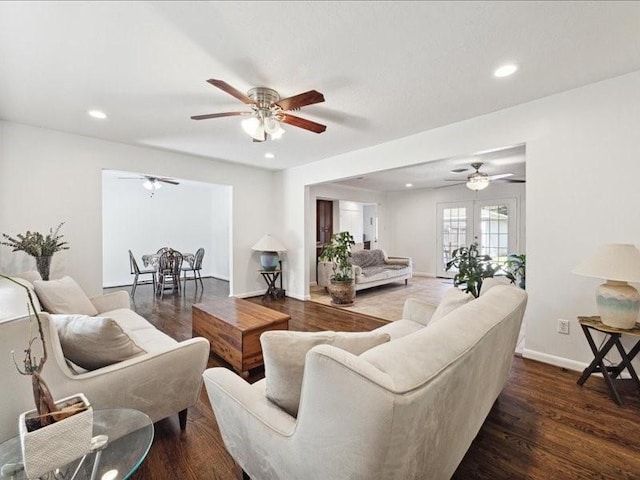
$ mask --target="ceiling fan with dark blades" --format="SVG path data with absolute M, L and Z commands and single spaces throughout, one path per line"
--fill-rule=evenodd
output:
M 507 173 L 492 175 L 479 171 L 483 164 L 480 162 L 471 163 L 471 167 L 476 171 L 467 176 L 467 181 L 463 183 L 462 179 L 444 179 L 448 182 L 458 182 L 458 184 L 465 183 L 468 188 L 472 190 L 481 190 L 487 187 L 491 183 L 526 183 L 526 180 L 507 178 L 515 175 L 512 173 Z
M 210 78 L 207 82 L 234 97 L 250 107 L 250 111 L 238 112 L 226 112 L 191 116 L 192 120 L 200 120 L 233 116 L 244 116 L 249 117 L 242 121 L 242 129 L 252 137 L 254 142 L 263 142 L 269 138 L 274 139 L 280 138 L 284 132 L 280 124 L 284 123 L 316 133 L 321 133 L 326 130 L 326 126 L 285 112 L 298 110 L 302 107 L 324 102 L 324 97 L 322 93 L 312 90 L 286 98 L 281 99 L 277 91 L 264 87 L 253 88 L 245 94 L 223 81 Z
M 169 178 L 159 177 L 147 175 L 137 175 L 139 176 L 123 177 L 118 177 L 118 179 L 133 180 L 143 180 L 142 186 L 151 192 L 152 197 L 155 191 L 162 187 L 162 184 L 179 185 L 180 183 L 174 180 Z

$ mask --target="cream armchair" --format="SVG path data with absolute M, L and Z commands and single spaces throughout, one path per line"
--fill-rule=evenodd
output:
M 202 377 L 209 355 L 209 344 L 206 339 L 198 338 L 177 342 L 156 329 L 144 319 L 130 309 L 128 292 L 123 291 L 90 298 L 100 315 L 116 318 L 118 322 L 134 323 L 133 329 L 135 340 L 147 353 L 118 363 L 91 371 L 77 373 L 69 367 L 64 357 L 57 331 L 49 314 L 41 313 L 45 341 L 48 348 L 48 359 L 42 374 L 55 397 L 59 398 L 80 392 L 85 394 L 95 409 L 122 407 L 137 409 L 146 413 L 154 422 L 179 412 L 181 428 L 186 425 L 187 408 L 195 404 L 201 391 Z M 0 442 L 16 435 L 18 426 L 17 420 L 20 413 L 33 408 L 33 398 L 30 380 L 16 371 L 10 352 L 15 351 L 18 358 L 29 337 L 29 318 L 25 317 L 27 301 L 25 289 L 0 278 L 0 377 L 2 381 L 2 394 L 0 398 Z
M 232 457 L 253 480 L 329 479 L 396 480 L 444 480 L 452 476 L 506 382 L 527 300 L 526 292 L 511 286 L 497 286 L 479 298 L 459 307 L 436 320 L 429 321 L 435 309 L 413 300 L 407 306 L 407 318 L 378 329 L 390 333 L 391 340 L 357 356 L 329 345 L 316 346 L 307 353 L 298 415 L 295 419 L 265 398 L 265 381 L 251 384 L 223 367 L 204 371 L 205 385 L 225 444 Z

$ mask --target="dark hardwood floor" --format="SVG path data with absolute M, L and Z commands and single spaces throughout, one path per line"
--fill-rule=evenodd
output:
M 579 373 L 516 357 L 506 386 L 453 477 L 458 480 L 473 479 L 500 480 L 529 479 L 550 480 L 573 479 L 640 479 L 640 394 L 629 384 L 623 384 L 620 389 L 625 405 L 620 407 L 610 398 L 603 379 L 591 377 L 581 389 L 576 383 Z M 199 401 L 189 412 L 187 429 L 180 432 L 177 415 L 155 423 L 155 440 L 147 458 L 132 478 L 137 480 L 158 479 L 212 479 L 229 480 L 237 478 L 238 470 L 225 449 L 204 388 Z M 213 279 L 205 279 L 205 288 L 195 293 L 193 282 L 188 283 L 186 296 L 166 294 L 163 300 L 154 299 L 150 285 L 139 285 L 134 304 L 137 311 L 160 329 L 179 340 L 191 337 L 191 304 L 228 295 L 228 283 Z M 264 305 L 291 314 L 290 330 L 324 330 L 359 331 L 372 329 L 383 324 L 383 320 L 316 304 L 288 299 L 268 302 Z M 209 366 L 225 366 L 224 361 L 211 355 Z M 263 371 L 256 369 L 248 380 L 252 382 L 263 377 Z M 248 300 L 261 303 L 260 296 Z

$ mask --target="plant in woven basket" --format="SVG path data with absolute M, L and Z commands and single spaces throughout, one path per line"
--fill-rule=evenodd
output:
M 18 234 L 14 237 L 10 236 L 4 233 L 2 235 L 5 241 L 0 242 L 0 244 L 11 247 L 13 252 L 22 251 L 36 258 L 36 265 L 40 273 L 44 280 L 49 280 L 49 271 L 50 261 L 53 254 L 59 251 L 69 249 L 68 242 L 62 241 L 63 235 L 58 232 L 64 224 L 62 221 L 55 229 L 50 228 L 47 235 L 37 232 L 28 231 L 23 234 Z
M 34 303 L 31 292 L 28 287 L 10 277 L 0 274 L 0 277 L 16 284 L 20 286 L 26 290 L 29 301 L 28 308 L 30 321 L 34 320 L 37 325 L 38 335 L 30 338 L 28 342 L 27 347 L 24 351 L 23 368 L 21 369 L 15 358 L 15 352 L 12 351 L 13 360 L 17 370 L 22 375 L 31 376 L 34 400 L 40 423 L 40 426 L 45 426 L 61 419 L 61 413 L 56 406 L 51 393 L 46 383 L 42 377 L 42 371 L 47 359 L 47 347 L 44 338 L 42 322 Z M 42 350 L 42 356 L 38 359 L 34 353 L 33 348 L 37 342 L 40 342 Z
M 471 294 L 477 298 L 479 294 L 484 278 L 492 277 L 500 270 L 499 266 L 493 263 L 490 256 L 480 254 L 478 250 L 478 243 L 476 241 L 468 247 L 461 247 L 453 251 L 451 260 L 446 265 L 446 272 L 455 267 L 458 270 L 454 278 L 454 286 L 464 285 L 464 291 Z

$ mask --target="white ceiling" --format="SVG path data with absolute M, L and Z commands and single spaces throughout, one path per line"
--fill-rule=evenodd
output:
M 471 163 L 482 163 L 479 171 L 490 176 L 511 173 L 512 175 L 501 180 L 526 180 L 525 161 L 525 145 L 519 145 L 511 147 L 500 148 L 487 152 L 476 152 L 475 154 L 439 160 L 413 166 L 383 171 L 346 179 L 335 183 L 352 187 L 378 191 L 397 191 L 410 189 L 433 188 L 443 188 L 466 183 L 467 177 L 476 171 L 471 167 Z M 466 170 L 457 172 L 451 170 Z
M 0 2 L 0 119 L 137 145 L 142 145 L 275 169 L 287 168 L 388 141 L 640 69 L 640 2 Z M 241 102 L 204 82 L 209 78 L 223 79 L 243 92 L 254 86 L 270 86 L 286 97 L 314 88 L 324 94 L 326 103 L 305 107 L 297 115 L 327 124 L 327 131 L 319 135 L 289 126 L 282 141 L 253 143 L 240 129 L 238 116 L 194 122 L 190 115 L 246 109 Z M 520 71 L 507 79 L 493 79 L 492 70 L 506 62 L 518 62 Z M 86 110 L 99 107 L 110 116 L 104 122 L 87 117 Z M 275 159 L 264 159 L 267 151 L 277 154 Z

